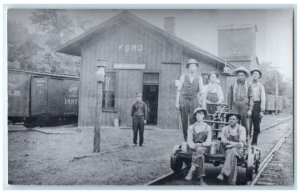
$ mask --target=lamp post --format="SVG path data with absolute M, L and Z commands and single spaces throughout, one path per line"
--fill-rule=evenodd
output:
M 96 73 L 96 102 L 95 117 L 94 136 L 94 143 L 93 152 L 95 153 L 99 153 L 100 151 L 100 143 L 101 133 L 100 135 L 101 129 L 101 122 L 102 102 L 102 84 L 105 80 L 105 74 L 106 60 L 102 59 L 98 59 L 96 63 L 97 70 Z
M 225 60 L 225 64 L 223 70 L 223 74 L 228 75 L 229 74 L 228 70 L 229 72 L 229 67 L 228 69 L 226 58 Z
M 224 63 L 225 63 L 223 70 L 223 75 L 227 76 L 225 78 L 225 94 L 227 94 L 227 81 L 228 77 L 232 74 L 229 72 L 229 68 L 227 64 L 227 61 L 226 58 Z M 226 98 L 226 103 L 228 100 L 226 96 Z

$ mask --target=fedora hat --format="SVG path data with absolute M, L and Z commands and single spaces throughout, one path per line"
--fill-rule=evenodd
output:
M 193 120 L 196 121 L 196 114 L 199 112 L 203 112 L 204 113 L 204 117 L 208 116 L 207 115 L 207 110 L 203 108 L 199 107 L 195 108 L 195 109 L 193 113 Z
M 246 77 L 249 77 L 250 73 L 249 72 L 244 66 L 241 66 L 237 68 L 238 69 L 233 70 L 233 74 L 236 75 L 240 72 L 241 72 L 245 73 Z
M 199 64 L 197 60 L 193 59 L 189 59 L 186 65 L 187 70 L 189 68 L 190 64 L 196 64 L 197 67 L 199 67 Z
M 253 68 L 250 72 L 252 76 L 253 72 L 257 71 L 260 75 L 260 77 L 262 77 L 262 73 L 260 69 L 256 68 L 254 68 L 254 70 Z
M 239 113 L 235 112 L 229 112 L 231 113 L 227 113 L 226 118 L 227 123 L 229 119 L 229 117 L 230 117 L 234 115 L 237 116 L 237 117 L 240 122 L 241 118 L 241 115 Z

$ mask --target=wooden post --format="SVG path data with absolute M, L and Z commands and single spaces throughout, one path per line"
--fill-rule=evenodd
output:
M 105 80 L 105 74 L 106 60 L 102 59 L 98 59 L 96 63 L 97 70 L 96 75 L 96 101 L 95 114 L 94 137 L 94 143 L 93 152 L 95 153 L 99 153 L 100 151 L 101 130 L 101 123 L 102 103 L 102 84 Z
M 98 153 L 100 152 L 100 148 L 101 130 L 101 120 L 102 102 L 102 82 L 97 81 L 96 88 L 97 86 L 96 95 L 96 103 L 95 118 L 94 135 L 94 144 L 93 151 L 94 153 Z
M 275 114 L 278 114 L 278 73 L 276 69 L 275 78 L 275 86 L 276 84 L 275 93 Z

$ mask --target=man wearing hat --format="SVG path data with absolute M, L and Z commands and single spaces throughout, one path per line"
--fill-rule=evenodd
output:
M 245 67 L 241 66 L 233 71 L 233 74 L 237 76 L 237 81 L 235 82 L 230 86 L 229 91 L 228 100 L 231 111 L 239 113 L 241 117 L 241 123 L 246 129 L 248 132 L 247 116 L 250 117 L 252 113 L 253 103 L 253 94 L 251 86 L 251 84 L 247 82 L 246 78 L 248 78 L 250 73 L 249 72 Z
M 201 106 L 205 108 L 205 104 L 202 99 L 203 97 L 203 80 L 202 78 L 197 72 L 199 65 L 199 63 L 194 59 L 190 59 L 186 65 L 187 71 L 188 69 L 187 74 L 182 75 L 180 78 L 177 89 L 176 102 L 176 109 L 180 111 L 181 116 L 182 128 L 185 142 L 187 139 L 187 131 L 189 122 L 189 118 L 191 123 L 191 117 L 193 112 L 196 107 Z
M 252 77 L 251 88 L 252 86 L 254 104 L 253 107 L 252 114 L 251 116 L 254 129 L 252 141 L 252 145 L 257 145 L 257 139 L 260 132 L 260 127 L 261 119 L 265 110 L 266 99 L 265 90 L 264 86 L 259 82 L 260 77 L 261 79 L 262 73 L 258 68 L 256 68 L 250 71 Z
M 221 170 L 221 172 L 218 176 L 217 179 L 223 181 L 226 176 L 229 185 L 230 184 L 235 185 L 237 176 L 237 158 L 241 158 L 243 155 L 243 148 L 246 142 L 246 129 L 242 126 L 238 124 L 241 118 L 241 116 L 237 113 L 232 112 L 232 113 L 227 114 L 226 118 L 229 125 L 225 126 L 222 130 L 222 133 L 221 142 L 225 149 L 225 159 L 224 164 Z

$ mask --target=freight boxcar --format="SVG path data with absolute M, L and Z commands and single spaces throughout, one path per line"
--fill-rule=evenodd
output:
M 78 119 L 78 110 L 79 78 L 74 76 L 69 76 L 34 72 L 18 70 L 9 70 L 8 75 L 8 118 L 10 122 L 16 122 L 21 121 L 25 122 L 25 125 L 57 125 L 67 123 L 77 123 Z
M 276 96 L 274 95 L 266 95 L 266 112 L 267 114 L 271 114 L 276 112 L 277 109 L 278 112 L 282 112 L 283 108 L 283 100 L 282 96 L 278 96 L 277 101 L 276 103 Z

